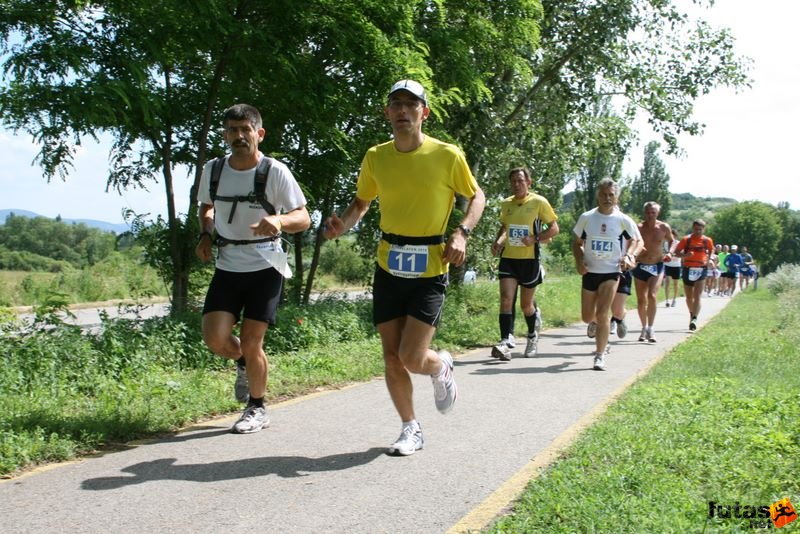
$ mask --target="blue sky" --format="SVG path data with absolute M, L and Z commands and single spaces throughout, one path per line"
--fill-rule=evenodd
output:
M 706 125 L 705 133 L 698 137 L 682 137 L 680 141 L 687 154 L 681 159 L 661 155 L 670 177 L 671 190 L 676 193 L 688 192 L 698 196 L 722 196 L 741 200 L 759 200 L 773 204 L 787 200 L 793 209 L 800 210 L 800 169 L 794 156 L 797 149 L 800 108 L 796 95 L 800 93 L 800 39 L 795 23 L 800 19 L 800 0 L 718 0 L 715 7 L 701 14 L 716 26 L 730 27 L 737 38 L 737 52 L 753 59 L 753 87 L 738 94 L 728 90 L 718 90 L 698 100 L 695 117 Z M 56 178 L 48 184 L 32 162 L 38 150 L 28 138 L 0 129 L 0 209 L 25 209 L 48 217 L 87 218 L 119 223 L 123 209 L 129 208 L 139 213 L 166 214 L 163 185 L 154 182 L 148 190 L 130 190 L 121 195 L 105 191 L 108 163 L 108 139 L 99 144 L 87 139 L 76 156 L 74 169 L 64 182 Z M 633 175 L 640 169 L 645 144 L 656 137 L 642 120 L 639 145 L 632 149 L 625 168 L 625 174 Z M 177 170 L 175 174 L 176 206 L 180 213 L 188 211 L 188 193 L 191 182 L 185 171 Z

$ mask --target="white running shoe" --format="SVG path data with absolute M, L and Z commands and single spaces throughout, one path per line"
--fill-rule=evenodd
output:
M 245 403 L 249 401 L 249 385 L 246 371 L 246 367 L 240 366 L 237 363 L 237 374 L 234 386 L 235 399 L 240 402 Z
M 396 441 L 388 448 L 388 454 L 396 456 L 408 456 L 414 454 L 417 450 L 421 450 L 424 445 L 423 435 L 420 426 L 405 425 L 402 430 L 400 435 Z
M 672 307 L 675 307 L 676 306 L 676 302 L 674 298 L 672 301 Z
M 610 336 L 616 335 L 617 333 L 617 322 L 612 319 L 610 324 L 609 335 Z
M 620 339 L 621 339 L 625 338 L 627 334 L 628 330 L 627 324 L 625 322 L 624 318 L 618 323 L 617 334 Z
M 492 348 L 491 355 L 493 358 L 497 358 L 503 361 L 511 361 L 511 350 L 508 346 L 505 341 L 502 341 L 496 345 Z
M 542 317 L 540 308 L 537 307 L 535 310 L 535 325 L 534 330 L 537 335 L 539 335 L 541 331 L 542 327 Z
M 453 360 L 449 352 L 443 350 L 438 352 L 442 365 L 441 371 L 431 376 L 434 389 L 435 404 L 440 413 L 444 414 L 451 410 L 457 398 L 457 388 L 453 374 Z
M 505 341 L 506 346 L 510 349 L 514 349 L 516 346 L 516 342 L 513 334 L 510 333 Z
M 606 365 L 605 364 L 605 353 L 601 352 L 594 352 L 593 369 L 596 370 L 601 370 L 599 371 L 605 370 Z
M 596 337 L 597 323 L 593 321 L 587 325 L 587 337 L 592 338 Z
M 643 342 L 641 341 L 646 341 L 647 337 L 647 327 L 643 327 L 639 337 L 638 340 L 638 341 Z
M 531 358 L 536 356 L 538 348 L 538 337 L 535 332 L 527 336 L 527 341 L 525 350 L 524 355 L 525 358 Z
M 264 407 L 258 407 L 251 405 L 244 410 L 242 415 L 232 428 L 232 433 L 244 434 L 258 432 L 269 425 L 270 420 Z
M 647 334 L 647 338 L 648 342 L 652 343 L 656 343 L 656 339 L 654 335 L 654 331 L 652 326 L 651 325 L 648 329 Z

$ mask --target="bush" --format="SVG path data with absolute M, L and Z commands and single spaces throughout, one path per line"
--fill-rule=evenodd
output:
M 372 259 L 365 259 L 358 251 L 352 239 L 339 239 L 324 244 L 320 256 L 320 269 L 323 273 L 332 274 L 342 281 L 347 283 L 364 284 L 368 283 L 372 274 L 374 264 Z
M 786 292 L 796 290 L 800 287 L 800 265 L 794 264 L 785 264 L 780 266 L 777 270 L 766 277 L 765 284 L 768 290 L 775 295 L 779 295 Z

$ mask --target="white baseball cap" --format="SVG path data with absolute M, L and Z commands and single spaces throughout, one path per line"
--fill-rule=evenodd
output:
M 388 95 L 389 97 L 396 92 L 402 90 L 407 91 L 422 101 L 425 106 L 427 106 L 427 96 L 424 87 L 417 81 L 407 79 L 405 80 L 401 80 L 395 83 L 391 88 Z

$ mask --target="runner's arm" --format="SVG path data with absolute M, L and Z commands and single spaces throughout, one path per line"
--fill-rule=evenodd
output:
M 459 230 L 452 233 L 449 238 L 442 257 L 445 262 L 449 262 L 456 266 L 461 265 L 464 261 L 466 253 L 466 245 L 467 237 L 464 232 Z M 465 215 L 460 224 L 470 230 L 475 228 L 484 210 L 486 201 L 484 192 L 479 186 L 469 202 Z
M 213 204 L 209 204 L 201 203 L 198 210 L 198 215 L 200 230 L 200 235 L 197 242 L 195 252 L 196 256 L 203 262 L 208 262 L 212 257 L 212 246 L 214 227 L 214 208 Z
M 360 221 L 369 208 L 371 201 L 363 200 L 357 197 L 355 197 L 342 214 L 341 218 L 334 213 L 325 222 L 323 226 L 323 236 L 327 239 L 332 239 L 337 238 L 348 231 Z

